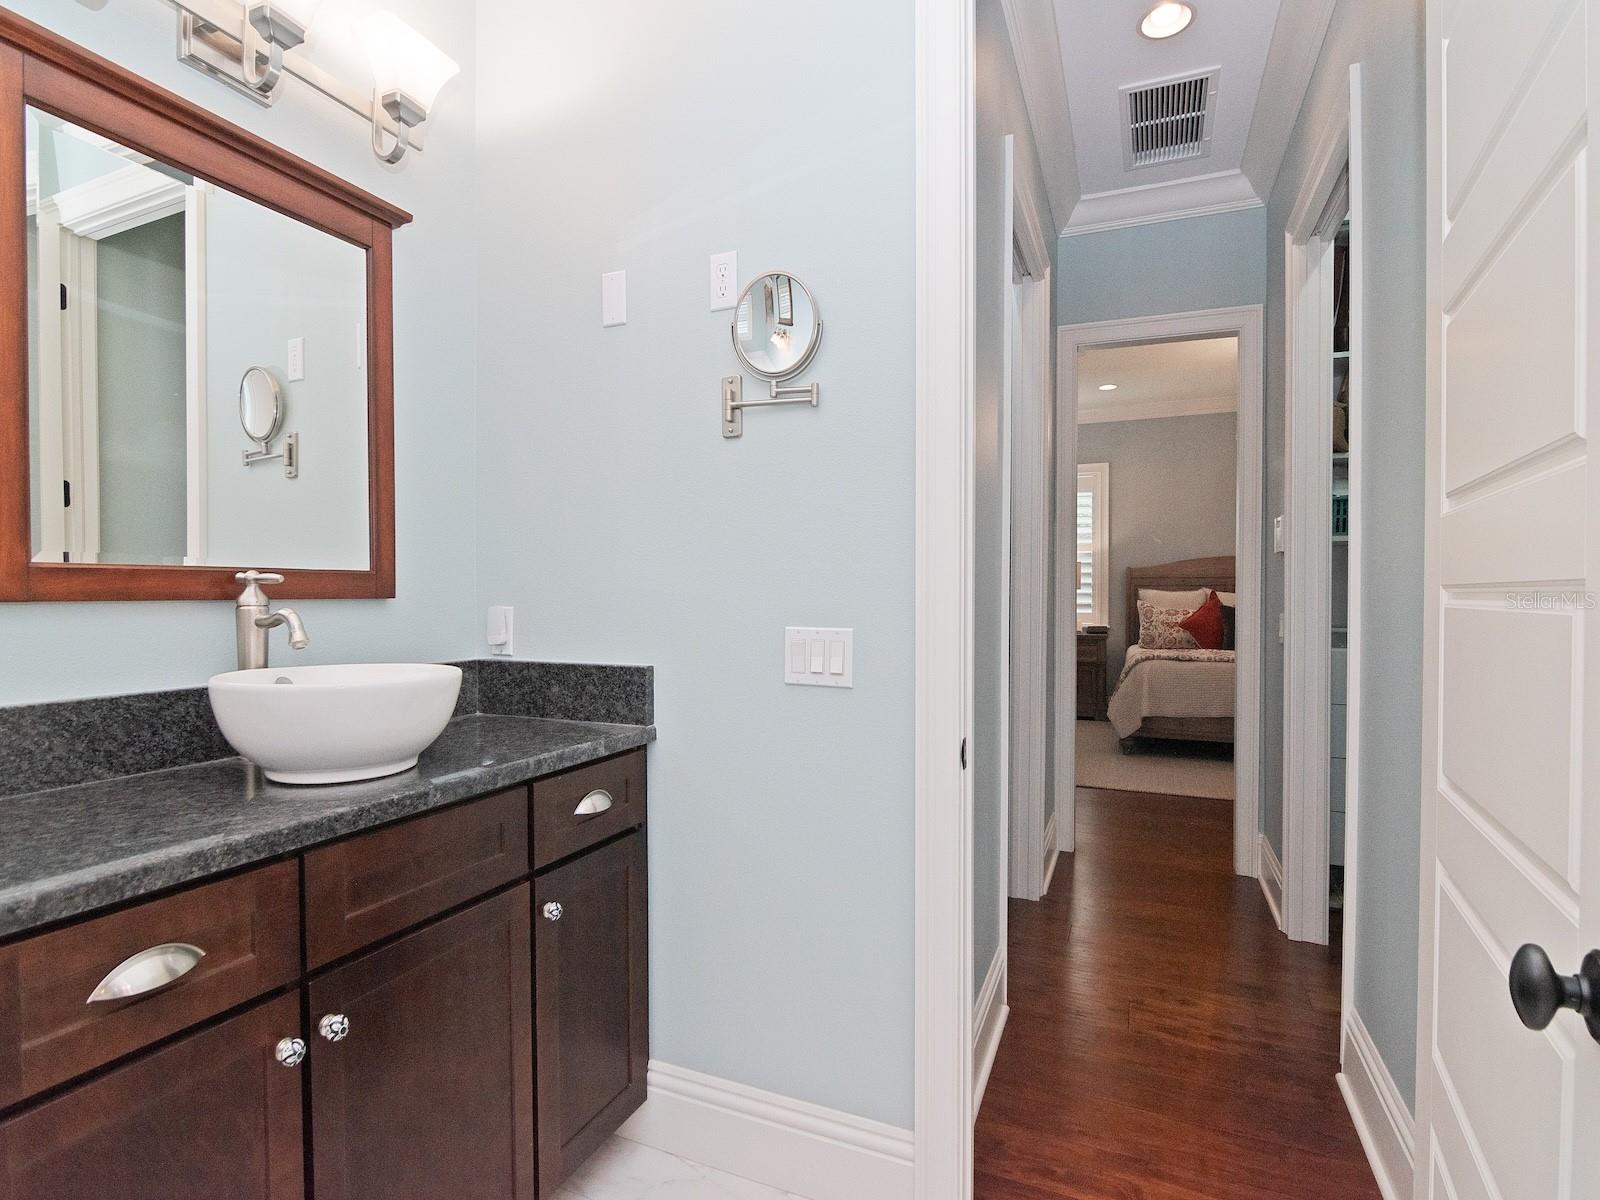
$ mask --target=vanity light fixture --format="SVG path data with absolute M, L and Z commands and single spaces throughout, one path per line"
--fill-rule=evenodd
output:
M 1142 35 L 1153 40 L 1165 39 L 1183 32 L 1190 24 L 1195 16 L 1193 6 L 1180 0 L 1164 0 L 1151 8 L 1142 19 L 1138 30 Z
M 324 0 L 246 0 L 244 4 L 195 0 L 194 5 L 180 4 L 179 60 L 192 65 L 263 105 L 272 105 L 278 98 L 285 68 L 284 54 L 302 46 Z M 212 37 L 211 54 L 200 52 L 195 43 Z M 225 46 L 221 35 L 230 35 Z
M 363 34 L 375 79 L 374 118 L 372 132 L 374 152 L 386 163 L 399 163 L 412 143 L 412 131 L 425 122 L 441 88 L 460 71 L 458 65 L 413 28 L 389 12 L 375 12 L 364 21 Z M 395 125 L 393 144 L 386 150 L 383 146 L 389 135 L 377 115 L 381 109 Z
M 351 83 L 293 50 L 305 43 L 323 0 L 172 0 L 179 16 L 179 60 L 267 107 L 281 94 L 284 77 L 292 75 L 357 114 L 370 125 L 373 150 L 385 163 L 398 163 L 409 150 L 423 148 L 423 129 L 440 89 L 459 72 L 459 66 L 414 28 L 387 12 L 373 12 L 353 27 L 362 41 L 373 72 L 371 83 Z

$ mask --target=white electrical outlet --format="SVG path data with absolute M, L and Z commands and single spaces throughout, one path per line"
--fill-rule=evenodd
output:
M 288 339 L 287 348 L 286 375 L 289 382 L 303 381 L 305 377 L 305 340 L 302 336 Z
M 605 328 L 626 325 L 626 271 L 618 271 L 602 274 L 602 323 Z
M 843 688 L 853 688 L 853 629 L 806 627 L 787 627 L 785 631 L 784 655 L 786 684 Z
M 737 296 L 737 252 L 726 252 L 710 256 L 710 288 L 709 299 L 711 312 L 735 308 Z
M 513 652 L 513 608 L 509 606 L 490 606 L 487 611 L 486 638 L 491 654 L 498 656 L 510 656 Z

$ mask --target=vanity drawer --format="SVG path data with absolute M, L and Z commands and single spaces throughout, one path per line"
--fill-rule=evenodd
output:
M 527 790 L 519 787 L 316 849 L 305 854 L 306 948 L 308 967 L 313 969 L 517 879 L 528 872 Z
M 620 756 L 533 782 L 532 791 L 532 820 L 535 870 L 541 868 L 646 822 L 646 754 L 642 748 Z
M 296 863 L 282 862 L 0 947 L 0 1106 L 10 1105 L 296 979 L 299 972 L 299 899 Z M 138 994 L 89 1002 L 90 995 L 122 964 L 143 951 L 173 945 L 166 970 L 185 972 L 162 985 L 160 959 L 130 964 L 120 977 L 124 988 L 150 988 Z M 188 946 L 205 952 L 197 960 Z

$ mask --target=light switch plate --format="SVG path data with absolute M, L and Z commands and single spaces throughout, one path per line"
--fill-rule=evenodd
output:
M 738 284 L 737 253 L 732 251 L 712 255 L 710 259 L 710 311 L 732 310 L 736 306 Z
M 1281 554 L 1285 552 L 1285 519 L 1283 515 L 1274 517 L 1273 530 L 1274 552 Z
M 817 627 L 786 627 L 784 644 L 785 684 L 842 688 L 853 688 L 853 629 Z
M 626 324 L 626 271 L 618 271 L 602 274 L 602 322 L 604 327 L 614 327 Z
M 295 337 L 288 340 L 286 359 L 286 375 L 289 382 L 303 381 L 305 377 L 305 339 L 301 337 Z

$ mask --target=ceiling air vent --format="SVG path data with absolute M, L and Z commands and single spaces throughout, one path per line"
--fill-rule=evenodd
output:
M 1219 68 L 1201 74 L 1121 88 L 1123 120 L 1126 132 L 1125 163 L 1129 170 L 1203 157 L 1210 152 L 1214 104 Z

